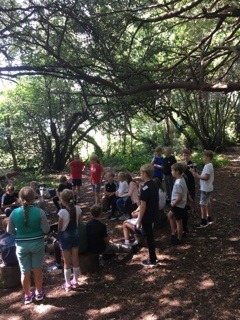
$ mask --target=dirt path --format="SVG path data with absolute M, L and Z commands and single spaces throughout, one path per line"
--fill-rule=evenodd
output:
M 236 205 L 236 201 L 240 201 L 239 187 L 240 181 L 240 150 L 236 149 L 228 155 L 231 161 L 231 165 L 223 169 L 216 170 L 215 185 L 212 207 L 215 220 L 212 225 L 204 229 L 196 230 L 192 227 L 194 219 L 190 218 L 190 235 L 183 246 L 177 248 L 169 246 L 169 227 L 165 226 L 155 233 L 160 263 L 157 268 L 145 269 L 139 262 L 148 254 L 144 247 L 133 259 L 123 264 L 112 261 L 107 262 L 99 274 L 82 277 L 80 290 L 76 292 L 64 293 L 60 287 L 63 278 L 61 274 L 45 273 L 45 284 L 47 291 L 47 297 L 43 304 L 33 304 L 29 306 L 23 306 L 21 302 L 22 292 L 20 288 L 12 290 L 0 290 L 0 319 L 19 320 L 86 319 L 94 320 L 98 319 L 111 320 L 115 319 L 176 320 L 240 320 L 240 268 L 239 264 L 240 216 L 240 208 Z M 108 222 L 109 233 L 114 241 L 122 241 L 121 222 Z M 84 208 L 84 216 L 88 219 L 88 206 L 90 191 L 87 187 L 85 201 L 81 204 Z

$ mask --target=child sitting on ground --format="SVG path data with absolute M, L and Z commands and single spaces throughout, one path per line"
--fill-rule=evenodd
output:
M 171 230 L 171 245 L 177 245 L 182 244 L 182 232 L 183 234 L 182 220 L 185 213 L 188 193 L 187 186 L 183 176 L 184 169 L 182 163 L 176 163 L 172 165 L 172 176 L 176 179 L 173 187 L 171 199 L 171 208 L 168 214 Z M 177 234 L 175 233 L 177 229 Z
M 63 175 L 61 177 L 60 175 L 59 181 L 60 183 L 57 190 L 57 197 L 56 195 L 53 199 L 53 202 L 55 205 L 57 209 L 57 214 L 60 209 L 61 209 L 60 200 L 61 195 L 62 191 L 66 189 L 71 190 L 72 190 L 72 184 L 68 182 L 67 177 Z
M 106 212 L 110 210 L 112 205 L 112 202 L 115 200 L 116 196 L 116 192 L 118 188 L 118 184 L 117 183 L 114 179 L 115 174 L 110 172 L 108 173 L 107 174 L 107 180 L 104 186 L 104 195 L 102 198 L 102 207 L 104 212 Z
M 139 239 L 138 235 L 140 235 L 136 233 L 136 225 L 138 218 L 139 213 L 140 211 L 139 206 L 136 210 L 131 213 L 132 217 L 133 218 L 124 221 L 123 223 L 123 227 L 124 241 L 125 245 L 130 246 L 137 246 L 139 243 Z M 130 240 L 130 234 L 133 234 L 135 239 L 135 240 L 131 245 Z
M 153 181 L 158 185 L 159 189 L 159 211 L 157 217 L 155 219 L 154 225 L 154 229 L 159 229 L 161 224 L 161 217 L 166 217 L 163 210 L 166 204 L 167 195 L 162 186 L 162 181 L 158 178 L 153 178 Z
M 93 205 L 90 210 L 92 216 L 91 220 L 87 222 L 86 227 L 88 247 L 88 251 L 92 253 L 100 254 L 105 255 L 111 255 L 117 253 L 130 253 L 132 249 L 127 246 L 120 244 L 115 244 L 111 243 L 108 236 L 107 229 L 106 225 L 99 220 L 101 220 L 101 216 L 102 210 L 100 205 Z
M 4 233 L 0 235 L 0 253 L 2 253 L 2 260 L 1 258 L 0 261 L 0 265 L 3 266 L 9 266 L 18 265 L 18 262 L 16 254 L 15 238 L 14 235 L 10 234 L 5 230 L 7 230 L 7 226 L 9 222 L 9 218 L 5 218 L 2 222 L 2 225 Z

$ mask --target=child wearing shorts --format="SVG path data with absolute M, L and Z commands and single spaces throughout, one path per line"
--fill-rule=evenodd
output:
M 75 196 L 76 201 L 80 201 L 80 191 L 82 184 L 82 173 L 85 167 L 85 164 L 81 159 L 77 153 L 75 156 L 74 154 L 74 160 L 72 160 L 69 164 L 71 174 L 72 182 L 73 192 Z
M 74 200 L 74 196 L 71 190 L 66 189 L 61 192 L 61 202 L 66 209 L 61 209 L 58 213 L 59 218 L 58 223 L 58 228 L 60 243 L 61 248 L 64 262 L 64 274 L 65 282 L 62 286 L 66 292 L 76 288 L 79 286 L 78 281 L 79 273 L 80 273 L 78 252 L 79 242 L 78 223 L 79 225 L 81 214 L 81 210 L 79 206 L 75 204 Z M 73 268 L 73 278 L 71 281 L 71 265 Z
M 21 280 L 25 295 L 24 296 L 24 303 L 27 304 L 32 303 L 34 296 L 36 301 L 41 301 L 44 297 L 44 291 L 42 285 L 43 279 L 42 268 L 45 254 L 44 250 L 45 246 L 44 241 L 44 235 L 50 231 L 50 227 L 45 214 L 43 210 L 34 206 L 35 196 L 34 190 L 29 187 L 23 187 L 19 193 L 19 197 L 22 207 L 13 210 L 9 219 L 8 232 L 15 235 L 16 248 L 16 252 L 21 272 Z M 31 291 L 31 271 L 33 271 L 35 284 L 36 288 L 35 291 Z
M 170 223 L 171 231 L 171 245 L 177 245 L 182 244 L 182 235 L 183 231 L 182 220 L 185 213 L 186 208 L 187 198 L 188 192 L 186 183 L 183 177 L 184 169 L 183 165 L 180 163 L 174 163 L 171 168 L 173 177 L 176 179 L 173 188 L 171 198 L 171 208 L 168 214 L 168 218 Z M 177 234 L 175 233 L 177 229 Z

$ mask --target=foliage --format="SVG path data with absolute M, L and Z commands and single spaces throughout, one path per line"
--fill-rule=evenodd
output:
M 228 165 L 229 164 L 229 160 L 222 154 L 215 154 L 212 162 L 215 169 L 216 168 L 220 168 Z M 194 152 L 192 155 L 192 161 L 196 164 L 198 168 L 202 168 L 204 165 L 202 158 L 202 153 Z

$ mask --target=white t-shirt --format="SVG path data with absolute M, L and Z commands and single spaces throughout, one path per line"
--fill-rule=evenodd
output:
M 165 191 L 164 193 L 160 188 L 159 190 L 159 210 L 162 210 L 166 204 L 167 195 Z
M 179 193 L 182 193 L 182 198 L 181 202 L 176 205 L 176 207 L 183 208 L 185 208 L 187 201 L 187 196 L 188 192 L 186 183 L 184 178 L 178 178 L 180 179 L 176 179 L 173 188 L 171 198 L 171 203 L 177 199 Z
M 63 226 L 61 231 L 65 231 L 70 221 L 69 211 L 68 213 L 67 209 L 62 209 L 58 212 L 58 216 L 63 219 Z M 78 205 L 75 206 L 76 210 L 76 224 L 78 225 L 79 218 L 81 215 L 82 210 L 81 209 Z
M 211 192 L 213 191 L 214 173 L 214 169 L 212 163 L 208 163 L 207 165 L 206 163 L 202 171 L 201 176 L 207 174 L 209 175 L 209 179 L 207 180 L 201 180 L 200 178 L 200 190 L 206 192 Z
M 119 182 L 119 186 L 118 191 L 117 189 L 119 195 L 123 195 L 123 194 L 128 192 L 129 187 L 127 181 L 121 181 Z

